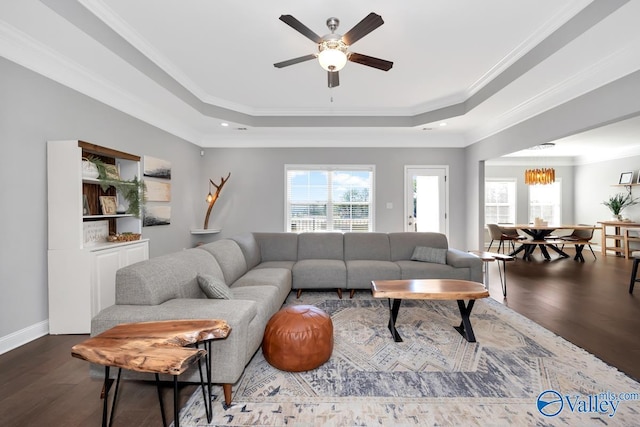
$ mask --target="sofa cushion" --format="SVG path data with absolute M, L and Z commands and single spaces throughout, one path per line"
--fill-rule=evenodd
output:
M 344 234 L 344 258 L 346 261 L 351 260 L 368 260 L 391 261 L 389 238 L 386 233 L 357 233 L 353 232 Z
M 469 280 L 470 272 L 468 268 L 455 268 L 451 266 L 443 264 L 419 262 L 419 261 L 402 260 L 396 262 L 399 266 L 401 270 L 401 279 L 405 280 L 410 279 L 452 279 Z
M 283 300 L 280 299 L 278 289 L 274 286 L 247 286 L 243 287 L 232 287 L 231 289 L 234 299 L 253 301 L 256 301 L 257 315 L 261 320 L 261 323 L 263 327 L 265 326 L 271 316 L 277 312 L 283 306 Z M 265 331 L 262 328 L 261 334 Z
M 247 269 L 253 268 L 261 262 L 260 248 L 253 234 L 248 232 L 246 232 L 230 238 L 238 244 L 244 256 L 247 265 Z
M 341 289 L 346 288 L 346 267 L 345 262 L 341 260 L 323 259 L 305 259 L 297 262 L 294 266 L 292 272 L 293 289 L 320 289 L 327 288 L 334 289 L 339 288 Z
M 344 260 L 344 246 L 342 233 L 336 233 L 328 232 L 326 233 L 302 233 L 298 235 L 298 260 L 314 260 L 318 259 L 335 260 Z
M 290 270 L 292 270 L 293 266 L 295 263 L 295 261 L 266 261 L 268 262 L 263 262 L 259 264 L 254 268 L 256 269 L 269 268 L 284 268 Z
M 200 246 L 197 248 L 209 252 L 215 257 L 223 273 L 225 281 L 228 285 L 230 285 L 247 271 L 247 264 L 239 244 L 230 239 L 223 239 L 211 243 Z
M 401 278 L 401 272 L 400 268 L 396 263 L 388 261 L 364 260 L 346 260 L 347 272 L 347 289 L 371 289 L 371 280 L 396 280 Z
M 233 290 L 240 287 L 261 286 L 265 286 L 266 285 L 278 288 L 281 301 L 285 300 L 291 291 L 292 283 L 292 275 L 290 269 L 278 268 L 262 268 L 258 269 L 254 269 L 249 271 L 235 282 L 232 287 Z
M 235 282 L 234 282 L 233 287 L 247 286 L 266 285 L 281 286 L 288 287 L 290 292 L 291 284 L 291 272 L 289 269 L 281 268 L 260 268 L 258 269 L 253 269 L 249 271 Z
M 228 285 L 221 279 L 210 275 L 202 274 L 198 274 L 197 278 L 199 286 L 208 298 L 213 299 L 231 299 L 232 295 L 231 291 Z
M 222 278 L 223 274 L 215 258 L 209 253 L 194 248 L 156 257 L 121 268 L 116 273 L 116 304 L 143 305 L 157 305 L 175 298 L 204 298 L 203 294 L 197 282 L 197 274 L 200 273 Z
M 441 233 L 429 232 L 397 232 L 388 234 L 390 243 L 391 257 L 391 261 L 410 260 L 416 246 L 423 246 L 437 248 L 448 249 L 448 243 L 446 235 Z
M 425 262 L 443 264 L 447 263 L 446 255 L 448 250 L 447 249 L 426 247 L 424 246 L 416 246 L 410 260 Z
M 297 261 L 298 245 L 298 235 L 295 233 L 273 232 L 254 232 L 253 234 L 260 248 L 261 260 L 263 262 L 276 261 Z

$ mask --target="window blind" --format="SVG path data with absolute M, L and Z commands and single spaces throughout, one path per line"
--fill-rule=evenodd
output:
M 374 166 L 293 166 L 286 166 L 286 230 L 294 232 L 333 231 L 373 231 L 373 198 Z

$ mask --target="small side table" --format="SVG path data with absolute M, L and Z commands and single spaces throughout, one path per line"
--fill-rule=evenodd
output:
M 211 368 L 210 347 L 212 339 L 226 339 L 232 328 L 223 320 L 194 320 L 174 320 L 121 324 L 74 346 L 71 352 L 72 356 L 87 361 L 105 366 L 105 376 L 103 389 L 104 397 L 102 426 L 111 425 L 116 403 L 122 368 L 135 371 L 154 373 L 157 387 L 163 425 L 167 425 L 160 387 L 159 374 L 169 374 L 173 376 L 174 410 L 174 426 L 179 427 L 178 376 L 197 362 L 200 370 L 201 384 L 208 421 L 212 420 L 211 383 Z M 108 396 L 111 385 L 109 375 L 110 367 L 119 367 L 110 416 L 108 416 Z M 205 358 L 209 398 L 207 400 L 201 362 L 201 358 Z M 206 350 L 197 348 L 198 343 L 204 343 Z M 184 347 L 193 344 L 197 347 Z
M 498 270 L 504 298 L 507 296 L 506 269 L 506 262 L 514 261 L 516 257 L 504 254 L 482 251 L 470 251 L 468 252 L 479 257 L 485 264 L 484 283 L 488 290 L 489 282 L 489 267 L 488 263 L 494 261 L 498 262 Z M 500 262 L 502 262 L 502 267 L 501 269 Z

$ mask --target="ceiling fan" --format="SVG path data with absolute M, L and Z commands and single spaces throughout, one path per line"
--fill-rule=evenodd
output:
M 348 51 L 351 45 L 383 24 L 381 16 L 372 12 L 363 19 L 344 35 L 336 34 L 335 30 L 339 27 L 339 20 L 334 17 L 328 18 L 326 23 L 331 33 L 321 37 L 291 15 L 281 15 L 279 19 L 306 37 L 318 44 L 318 52 L 273 64 L 277 68 L 281 68 L 317 58 L 320 64 L 328 73 L 328 88 L 339 86 L 339 72 L 349 61 L 386 71 L 392 68 L 393 62 Z

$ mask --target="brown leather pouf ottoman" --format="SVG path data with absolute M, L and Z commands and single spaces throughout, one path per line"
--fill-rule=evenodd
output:
M 331 356 L 333 348 L 333 326 L 330 316 L 319 308 L 308 305 L 297 305 L 283 308 L 271 317 L 266 327 L 262 344 L 262 348 L 265 359 L 273 366 L 284 371 L 296 372 L 314 369 L 326 362 Z

